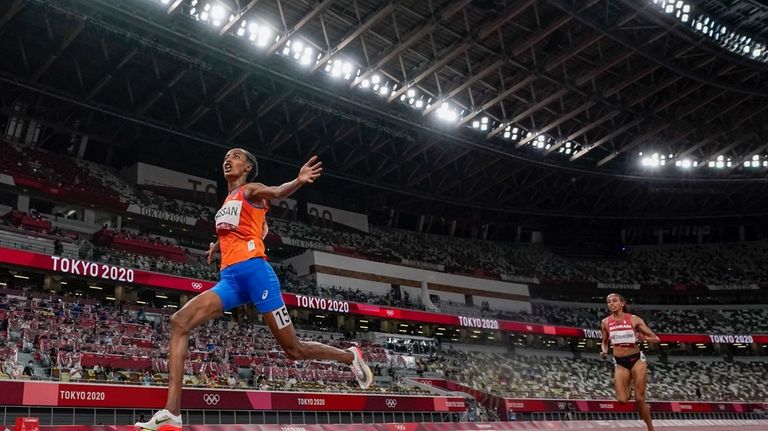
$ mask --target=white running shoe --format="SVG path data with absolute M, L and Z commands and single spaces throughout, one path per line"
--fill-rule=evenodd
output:
M 352 346 L 346 349 L 354 354 L 354 359 L 350 367 L 358 383 L 363 390 L 369 388 L 373 381 L 373 374 L 371 370 L 364 360 L 363 358 L 363 354 L 359 347 L 355 346 Z
M 164 428 L 176 428 L 181 429 L 182 425 L 182 420 L 181 416 L 174 415 L 167 410 L 163 409 L 154 414 L 150 420 L 146 422 L 139 422 L 135 423 L 136 427 L 146 430 L 158 431 Z

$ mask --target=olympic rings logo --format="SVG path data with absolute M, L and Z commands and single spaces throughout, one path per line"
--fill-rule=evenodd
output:
M 397 404 L 397 400 L 395 399 L 386 399 L 386 404 L 390 409 L 394 409 L 395 408 Z
M 192 282 L 191 284 L 192 288 L 196 290 L 200 290 L 203 286 L 202 283 L 198 282 Z
M 212 406 L 217 405 L 220 401 L 220 395 L 218 394 L 204 394 L 203 397 L 203 401 L 207 404 Z

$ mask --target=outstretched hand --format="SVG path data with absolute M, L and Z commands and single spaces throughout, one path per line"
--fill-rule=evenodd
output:
M 322 162 L 317 161 L 318 157 L 313 155 L 306 164 L 301 167 L 298 177 L 299 182 L 303 184 L 309 183 L 313 183 L 318 177 L 320 177 L 323 169 L 322 166 Z

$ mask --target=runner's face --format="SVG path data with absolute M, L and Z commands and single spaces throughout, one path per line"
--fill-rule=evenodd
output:
M 607 304 L 608 308 L 612 313 L 622 309 L 624 305 L 624 303 L 619 296 L 615 295 L 612 294 L 607 297 Z
M 242 150 L 235 148 L 236 149 L 229 150 L 225 156 L 223 164 L 224 177 L 229 180 L 234 180 L 246 176 L 252 167 L 245 154 Z

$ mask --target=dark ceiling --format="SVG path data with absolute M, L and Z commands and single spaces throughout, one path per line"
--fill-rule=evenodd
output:
M 0 4 L 0 91 L 3 112 L 39 119 L 51 133 L 80 130 L 102 145 L 101 160 L 114 166 L 142 159 L 215 177 L 224 147 L 245 146 L 273 166 L 272 173 L 296 168 L 311 154 L 320 154 L 330 180 L 317 187 L 374 205 L 385 203 L 406 210 L 439 212 L 448 210 L 501 219 L 510 215 L 605 218 L 678 218 L 768 214 L 767 169 L 744 169 L 742 160 L 768 153 L 768 65 L 724 49 L 656 9 L 652 0 L 398 0 L 222 0 L 236 16 L 232 22 L 218 27 L 191 18 L 194 0 L 95 0 L 83 1 L 13 0 Z M 755 36 L 765 38 L 766 10 L 757 1 L 712 1 L 696 3 L 702 10 Z M 235 34 L 242 20 L 269 24 L 281 38 L 260 48 Z M 306 67 L 280 54 L 287 39 L 302 41 L 323 59 Z M 696 160 L 698 167 L 643 169 L 638 153 L 671 155 L 673 160 Z M 348 80 L 333 78 L 323 70 L 327 60 L 343 59 L 360 67 L 360 76 Z M 378 75 L 390 90 L 385 97 L 359 88 L 363 80 Z M 461 118 L 451 122 L 440 121 L 435 114 L 442 100 L 449 100 Z M 433 100 L 430 109 L 415 109 L 400 100 L 410 88 L 423 101 Z M 719 155 L 732 166 L 714 170 L 706 166 Z M 507 125 L 521 128 L 518 140 L 504 138 Z M 487 131 L 473 130 L 471 124 L 488 117 Z M 536 148 L 538 133 L 546 134 L 546 147 Z

